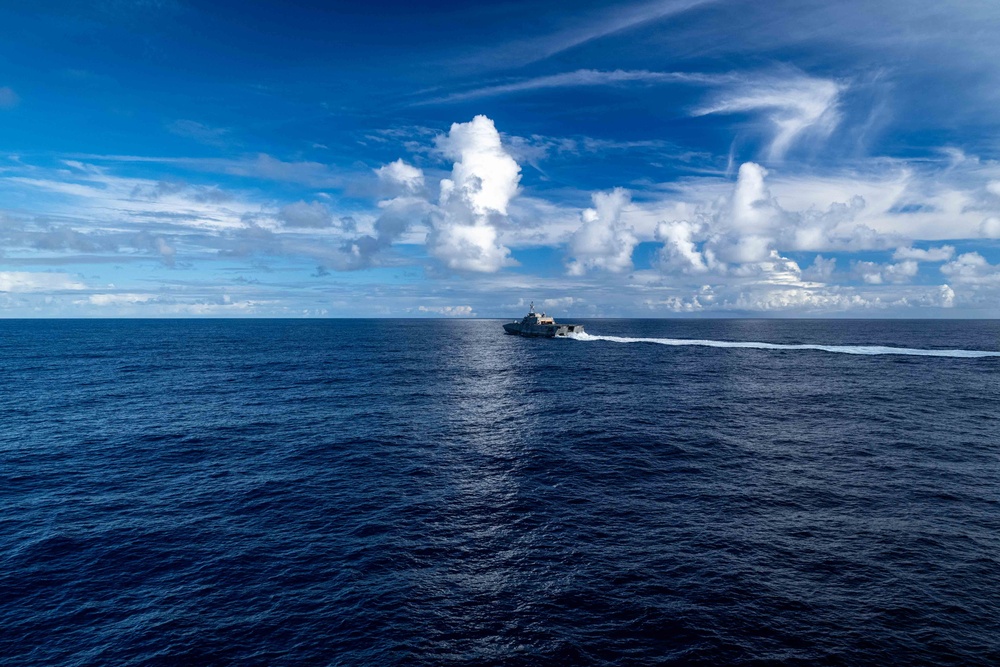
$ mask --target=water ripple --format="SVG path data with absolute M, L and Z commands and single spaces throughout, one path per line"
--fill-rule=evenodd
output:
M 0 501 L 0 654 L 5 665 L 326 665 L 1000 664 L 1000 457 L 996 446 L 1000 388 L 992 362 L 928 357 L 997 356 L 998 324 L 961 322 L 603 321 L 587 322 L 593 340 L 672 341 L 663 345 L 587 345 L 506 336 L 490 321 L 95 321 L 0 322 L 0 415 Z M 847 354 L 772 354 L 776 351 L 853 351 Z

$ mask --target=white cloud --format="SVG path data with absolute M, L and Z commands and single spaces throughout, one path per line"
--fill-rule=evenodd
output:
M 432 230 L 427 240 L 429 251 L 452 269 L 482 272 L 494 272 L 512 263 L 509 249 L 502 244 L 497 226 L 506 220 L 509 202 L 517 195 L 521 169 L 505 149 L 492 120 L 480 114 L 470 122 L 453 124 L 448 134 L 437 137 L 436 144 L 444 156 L 455 160 L 450 178 L 441 180 L 439 206 L 432 216 Z
M 662 222 L 657 227 L 656 238 L 664 243 L 659 254 L 659 266 L 666 271 L 677 271 L 688 274 L 699 274 L 707 272 L 716 265 L 714 254 L 711 250 L 707 250 L 707 256 L 698 250 L 695 239 L 702 234 L 702 225 L 681 220 L 682 221 Z
M 151 294 L 131 293 L 99 293 L 90 295 L 84 300 L 75 301 L 78 304 L 88 304 L 103 307 L 129 305 L 145 303 L 156 299 L 156 296 Z
M 657 237 L 665 242 L 660 257 L 663 267 L 678 269 L 685 273 L 701 273 L 709 270 L 726 271 L 725 263 L 745 264 L 769 261 L 772 257 L 785 214 L 772 198 L 764 182 L 767 170 L 755 163 L 749 162 L 741 165 L 736 182 L 729 196 L 711 203 L 699 213 L 699 223 L 679 221 L 657 225 Z M 701 251 L 697 248 L 696 240 L 704 240 Z
M 595 14 L 588 14 L 581 11 L 572 13 L 577 21 L 562 29 L 537 37 L 520 40 L 494 48 L 477 59 L 478 63 L 489 68 L 516 66 L 536 62 L 595 40 L 626 31 L 634 27 L 682 13 L 702 5 L 709 4 L 717 0 L 653 0 L 639 3 L 618 3 Z
M 586 301 L 578 297 L 566 296 L 568 297 L 546 298 L 537 302 L 539 308 L 544 311 L 554 309 L 565 309 L 574 306 L 582 306 Z M 521 306 L 525 305 L 522 299 Z
M 741 165 L 727 215 L 722 218 L 719 226 L 728 228 L 728 235 L 713 238 L 714 250 L 723 261 L 742 263 L 762 261 L 768 257 L 774 243 L 774 231 L 781 214 L 764 183 L 767 170 L 755 163 L 749 162 Z
M 93 281 L 112 282 L 111 265 L 123 260 L 177 262 L 185 273 L 152 269 L 172 285 L 236 270 L 254 281 L 239 284 L 254 296 L 217 303 L 215 290 L 174 298 L 170 290 L 140 301 L 149 283 L 134 281 L 92 301 L 77 293 L 76 314 L 100 304 L 102 313 L 278 313 L 293 290 L 266 293 L 261 284 L 299 274 L 300 301 L 314 298 L 327 306 L 353 290 L 394 309 L 381 314 L 478 312 L 497 315 L 496 304 L 529 295 L 574 293 L 575 302 L 551 300 L 581 315 L 634 315 L 638 303 L 666 311 L 765 310 L 811 313 L 929 307 L 992 308 L 998 292 L 1000 267 L 971 252 L 957 259 L 949 240 L 994 233 L 996 200 L 989 188 L 1000 177 L 1000 165 L 953 152 L 946 159 L 858 161 L 849 169 L 812 172 L 745 162 L 734 181 L 714 171 L 664 183 L 635 182 L 637 203 L 622 189 L 597 194 L 582 220 L 576 202 L 584 194 L 556 181 L 543 181 L 527 194 L 520 193 L 520 169 L 505 140 L 486 116 L 453 126 L 422 159 L 447 155 L 451 174 L 421 170 L 400 159 L 375 170 L 381 189 L 373 189 L 372 172 L 365 169 L 368 192 L 385 198 L 344 213 L 333 210 L 338 197 L 310 191 L 283 208 L 264 190 L 222 190 L 218 186 L 115 176 L 110 168 L 74 159 L 59 160 L 55 167 L 29 166 L 10 158 L 0 166 L 0 189 L 39 203 L 38 215 L 15 210 L 0 216 L 0 244 L 7 260 L 20 267 L 50 266 L 94 258 Z M 493 273 L 512 262 L 509 248 L 567 248 L 566 263 L 575 279 L 527 272 L 454 277 L 407 284 L 405 296 L 385 296 L 379 271 L 340 280 L 306 278 L 324 271 L 415 265 L 426 259 L 419 249 L 390 246 L 426 244 L 427 253 L 453 269 Z M 662 243 L 654 268 L 635 271 L 631 258 L 638 242 Z M 49 298 L 75 304 L 58 289 L 18 287 L 27 295 L 4 294 L 5 303 Z M 937 261 L 950 285 L 928 287 L 919 267 Z M 860 263 L 838 253 L 877 249 Z M 416 307 L 425 297 L 459 306 Z M 277 256 L 308 262 L 264 266 Z
M 12 293 L 57 291 L 86 289 L 86 285 L 66 273 L 0 271 L 0 292 L 8 292 Z
M 954 307 L 956 295 L 955 291 L 948 285 L 941 285 L 939 289 L 940 305 L 941 307 L 950 308 Z
M 847 203 L 831 202 L 823 210 L 814 204 L 799 212 L 785 209 L 768 186 L 768 171 L 756 163 L 744 163 L 729 193 L 712 190 L 709 200 L 688 209 L 691 218 L 659 222 L 654 237 L 663 243 L 656 264 L 664 276 L 660 279 L 636 275 L 643 290 L 695 290 L 686 294 L 673 294 L 652 301 L 675 312 L 696 312 L 700 310 L 775 310 L 817 312 L 824 310 L 903 309 L 917 306 L 950 307 L 956 298 L 952 288 L 905 287 L 918 275 L 920 262 L 947 261 L 954 253 L 954 247 L 944 246 L 921 249 L 899 245 L 897 237 L 879 233 L 855 220 L 866 211 L 864 199 L 854 195 Z M 850 275 L 862 282 L 864 290 L 879 290 L 861 295 L 854 288 L 835 285 L 837 258 L 818 254 L 804 271 L 794 260 L 783 256 L 781 251 L 887 249 L 894 240 L 897 248 L 893 262 L 852 261 Z
M 432 313 L 448 317 L 475 317 L 476 315 L 471 306 L 466 305 L 460 306 L 419 306 L 417 310 L 424 313 Z
M 424 188 L 424 175 L 422 170 L 399 159 L 374 170 L 380 181 L 387 185 L 401 194 L 415 194 Z
M 1000 237 L 1000 218 L 996 217 L 990 217 L 982 221 L 979 228 L 979 235 L 986 238 L 996 239 Z
M 941 272 L 956 284 L 973 285 L 1000 285 L 1000 266 L 991 264 L 978 252 L 963 253 L 953 260 L 941 266 Z
M 801 276 L 803 280 L 821 283 L 829 283 L 836 269 L 837 260 L 833 257 L 827 258 L 817 255 L 814 259 L 813 264 L 803 270 Z
M 881 248 L 890 244 L 888 238 L 863 225 L 855 224 L 854 220 L 865 208 L 864 200 L 856 196 L 848 203 L 832 202 L 823 210 L 811 206 L 803 211 L 790 211 L 781 206 L 767 185 L 768 170 L 753 162 L 741 164 L 736 182 L 727 193 L 714 190 L 701 194 L 709 200 L 685 206 L 692 218 L 658 222 L 653 237 L 664 244 L 658 255 L 658 265 L 663 272 L 696 276 L 708 273 L 744 277 L 756 276 L 769 282 L 799 279 L 797 265 L 780 255 L 781 251 L 807 251 Z M 830 277 L 821 264 L 810 269 L 812 279 Z M 681 211 L 685 207 L 675 206 L 673 211 Z
M 582 275 L 591 270 L 598 269 L 614 273 L 626 272 L 632 268 L 632 252 L 638 241 L 634 234 L 622 221 L 622 212 L 630 203 L 629 192 L 621 188 L 616 188 L 610 192 L 593 193 L 592 198 L 595 207 L 586 209 L 581 216 L 583 223 L 572 236 L 569 243 L 569 254 L 571 258 L 567 265 L 570 275 Z
M 835 81 L 812 77 L 799 73 L 781 77 L 765 77 L 736 84 L 711 103 L 697 110 L 696 115 L 741 113 L 746 112 L 763 112 L 772 127 L 772 136 L 766 156 L 771 160 L 781 160 L 796 141 L 805 136 L 812 135 L 818 138 L 826 138 L 840 123 L 839 99 L 845 85 Z
M 452 178 L 441 180 L 441 197 L 443 206 L 452 201 L 462 202 L 475 216 L 483 216 L 495 213 L 506 215 L 508 202 L 516 195 L 520 178 L 520 168 L 503 146 L 499 135 L 492 120 L 480 114 L 469 123 L 453 123 L 448 134 L 438 136 L 434 142 L 445 157 L 455 160 L 452 171 Z
M 82 174 L 74 174 L 66 180 L 59 180 L 59 174 L 53 174 L 48 178 L 35 178 L 12 176 L 0 180 L 51 194 L 58 198 L 57 203 L 49 203 L 46 212 L 74 218 L 86 216 L 110 226 L 117 226 L 125 221 L 136 223 L 174 224 L 180 227 L 223 230 L 245 227 L 246 216 L 258 216 L 264 207 L 244 195 L 238 197 L 214 187 L 197 186 L 149 179 L 121 177 L 108 174 L 101 168 Z
M 885 283 L 907 283 L 918 273 L 919 265 L 917 261 L 912 259 L 908 259 L 900 262 L 883 264 L 867 261 L 857 261 L 852 264 L 852 270 L 856 277 L 868 284 L 877 285 Z
M 865 286 L 858 288 L 836 286 L 780 285 L 704 285 L 689 292 L 647 299 L 644 305 L 653 312 L 694 313 L 738 311 L 814 314 L 828 314 L 838 312 L 910 312 L 914 308 L 952 308 L 957 296 L 949 285 L 931 286 Z
M 746 283 L 771 285 L 776 284 L 802 285 L 801 269 L 795 261 L 780 255 L 777 250 L 770 250 L 768 255 L 765 259 L 735 265 L 729 268 L 729 275 Z
M 945 246 L 922 249 L 910 247 L 901 247 L 896 250 L 893 255 L 893 259 L 898 260 L 913 260 L 927 262 L 941 262 L 949 260 L 954 256 L 955 250 L 953 246 L 945 245 Z
M 720 81 L 720 75 L 707 75 L 695 73 L 650 71 L 646 70 L 614 70 L 608 71 L 588 69 L 581 69 L 575 71 L 543 76 L 509 83 L 483 87 L 430 100 L 421 104 L 454 102 L 526 91 L 555 88 L 605 86 L 639 83 L 651 84 L 660 83 L 704 83 Z

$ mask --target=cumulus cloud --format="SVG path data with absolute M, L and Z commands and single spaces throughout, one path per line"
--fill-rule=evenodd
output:
M 399 238 L 413 225 L 417 223 L 425 223 L 432 208 L 431 204 L 424 199 L 413 197 L 400 197 L 378 203 L 381 211 L 374 225 L 375 237 L 382 246 L 390 244 Z
M 662 241 L 663 245 L 658 255 L 659 265 L 665 271 L 677 271 L 688 274 L 702 274 L 708 272 L 717 264 L 713 252 L 709 248 L 704 254 L 699 250 L 695 241 L 696 237 L 701 236 L 703 231 L 702 224 L 682 221 L 662 222 L 657 226 L 656 235 L 657 240 Z
M 481 114 L 468 123 L 454 123 L 448 134 L 436 138 L 437 149 L 446 157 L 455 160 L 450 178 L 441 179 L 439 204 L 432 216 L 432 229 L 427 240 L 429 251 L 451 269 L 481 272 L 494 272 L 513 263 L 509 249 L 502 244 L 498 227 L 505 222 L 510 201 L 517 194 L 521 168 L 505 149 L 492 120 Z
M 890 242 L 872 229 L 864 225 L 856 224 L 851 228 L 845 230 L 865 209 L 867 204 L 864 198 L 858 195 L 853 195 L 848 202 L 833 202 L 824 211 L 813 207 L 798 213 L 783 211 L 785 225 L 782 236 L 782 243 L 792 250 L 859 249 L 880 247 Z
M 899 244 L 900 238 L 878 232 L 854 220 L 865 211 L 866 201 L 854 195 L 845 202 L 832 202 L 822 209 L 811 203 L 805 210 L 789 210 L 781 205 L 768 186 L 769 170 L 753 162 L 742 164 L 730 192 L 715 190 L 713 198 L 696 205 L 676 208 L 689 214 L 688 219 L 663 220 L 656 225 L 654 238 L 662 243 L 654 264 L 661 276 L 637 276 L 642 289 L 689 290 L 687 294 L 672 294 L 649 302 L 673 312 L 698 312 L 704 310 L 762 310 L 816 312 L 825 310 L 899 309 L 917 306 L 950 307 L 956 298 L 938 289 L 908 287 L 918 275 L 921 262 L 947 261 L 954 253 L 954 247 L 945 246 L 920 249 Z M 896 246 L 896 253 L 891 262 L 853 261 L 844 278 L 852 278 L 870 293 L 860 295 L 853 286 L 837 286 L 837 258 L 824 253 L 833 251 L 886 249 Z M 803 267 L 782 253 L 824 250 Z
M 853 272 L 857 278 L 868 284 L 875 285 L 886 283 L 907 283 L 918 274 L 919 266 L 918 262 L 912 259 L 908 259 L 900 262 L 883 264 L 867 261 L 857 261 L 852 264 Z
M 956 293 L 950 285 L 941 285 L 938 293 L 939 301 L 937 305 L 946 308 L 951 308 L 955 306 Z
M 609 192 L 600 192 L 592 194 L 593 208 L 585 209 L 581 216 L 582 224 L 570 239 L 569 252 L 571 259 L 567 265 L 569 274 L 578 276 L 595 269 L 616 273 L 627 271 L 632 268 L 632 251 L 639 241 L 631 230 L 622 220 L 622 212 L 630 204 L 630 196 L 627 190 L 619 187 Z
M 913 260 L 927 262 L 941 262 L 949 260 L 954 256 L 955 248 L 949 245 L 938 247 L 931 247 L 926 249 L 922 249 L 910 247 L 901 247 L 896 250 L 893 255 L 893 259 L 898 260 Z
M 813 313 L 881 311 L 905 311 L 916 307 L 949 308 L 955 306 L 956 294 L 950 285 L 893 287 L 894 292 L 886 292 L 885 286 L 864 286 L 860 288 L 838 286 L 778 285 L 755 285 L 750 288 L 739 285 L 705 285 L 688 294 L 673 294 L 657 299 L 648 299 L 645 303 L 649 310 L 679 313 L 698 313 L 735 311 L 789 313 Z
M 405 162 L 401 158 L 374 170 L 380 181 L 393 189 L 393 195 L 403 194 L 410 195 L 417 193 L 424 188 L 424 175 L 422 170 Z
M 1000 285 L 1000 266 L 990 264 L 979 252 L 971 252 L 959 255 L 952 261 L 941 266 L 941 272 L 955 283 L 970 285 Z
M 435 141 L 437 147 L 445 157 L 455 160 L 451 179 L 444 179 L 441 183 L 441 195 L 442 203 L 457 201 L 468 207 L 473 214 L 481 216 L 493 213 L 506 214 L 509 201 L 516 195 L 520 178 L 520 168 L 502 145 L 501 138 L 492 120 L 480 114 L 469 123 L 454 123 L 447 135 L 438 136 Z
M 715 241 L 716 251 L 724 261 L 739 263 L 762 261 L 770 255 L 773 243 L 773 232 L 780 216 L 779 208 L 773 200 L 764 182 L 767 170 L 754 162 L 747 162 L 740 166 L 736 183 L 729 207 L 728 224 L 728 236 L 719 238 Z
M 661 268 L 692 274 L 726 270 L 726 263 L 740 265 L 773 260 L 778 238 L 788 217 L 771 196 L 765 184 L 766 169 L 755 163 L 749 162 L 741 165 L 736 182 L 728 198 L 713 203 L 714 209 L 701 211 L 697 222 L 677 221 L 659 223 L 655 236 L 664 243 L 659 255 Z M 703 240 L 701 248 L 696 244 Z
M 855 221 L 867 207 L 864 198 L 854 195 L 846 202 L 831 202 L 824 210 L 811 203 L 805 210 L 789 210 L 781 205 L 768 186 L 769 171 L 757 163 L 747 162 L 740 166 L 736 181 L 729 192 L 714 191 L 710 200 L 676 208 L 690 213 L 689 219 L 667 220 L 657 223 L 653 237 L 663 243 L 657 255 L 657 265 L 664 273 L 690 276 L 692 281 L 703 275 L 757 277 L 768 282 L 787 282 L 798 270 L 781 253 L 792 251 L 830 251 L 883 249 L 899 244 L 899 237 L 880 233 Z M 824 264 L 807 269 L 808 276 L 799 276 L 802 280 L 826 281 L 831 277 Z M 891 274 L 894 281 L 905 267 L 901 266 Z M 941 250 L 927 251 L 927 257 L 937 256 Z
M 766 258 L 762 260 L 734 265 L 729 270 L 729 275 L 738 278 L 742 278 L 745 282 L 765 284 L 802 284 L 801 269 L 796 261 L 780 255 L 777 250 L 771 250 Z
M 802 138 L 810 135 L 819 138 L 827 138 L 840 122 L 839 99 L 845 88 L 843 84 L 832 80 L 812 77 L 799 73 L 793 73 L 789 75 L 768 77 L 736 83 L 710 103 L 696 110 L 696 115 L 762 112 L 771 126 L 772 134 L 766 156 L 771 160 L 781 160 L 794 144 Z
M 522 273 L 440 281 L 449 291 L 412 292 L 394 298 L 393 313 L 494 314 L 497 297 L 512 302 L 522 295 L 574 293 L 576 301 L 555 298 L 551 302 L 592 315 L 634 314 L 635 304 L 646 302 L 663 311 L 757 310 L 782 312 L 951 306 L 995 308 L 1000 269 L 976 253 L 957 254 L 949 239 L 999 235 L 996 203 L 990 186 L 997 181 L 1000 164 L 951 154 L 947 168 L 914 161 L 862 162 L 855 171 L 817 174 L 746 162 L 733 181 L 721 175 L 688 177 L 661 184 L 636 183 L 643 196 L 634 204 L 624 189 L 593 194 L 593 205 L 584 214 L 547 188 L 521 195 L 520 169 L 507 140 L 486 117 L 457 124 L 423 155 L 448 157 L 448 175 L 440 181 L 402 159 L 367 172 L 369 185 L 378 178 L 380 201 L 346 219 L 334 209 L 334 199 L 314 190 L 299 201 L 281 207 L 261 190 L 239 190 L 187 183 L 181 178 L 121 178 L 87 158 L 61 160 L 53 166 L 22 166 L 12 158 L 3 164 L 0 185 L 16 193 L 18 188 L 47 203 L 43 215 L 0 214 L 0 246 L 7 254 L 3 261 L 27 268 L 79 262 L 158 261 L 192 267 L 209 260 L 244 273 L 275 255 L 302 262 L 298 276 L 313 286 L 327 272 L 422 262 L 420 252 L 391 252 L 394 242 L 427 243 L 427 253 L 453 269 L 492 273 L 511 261 L 509 248 L 565 247 L 567 270 L 577 276 L 604 271 L 600 278 L 577 281 Z M 166 291 L 150 301 L 128 301 L 147 286 L 136 282 L 92 302 L 83 295 L 27 287 L 21 280 L 4 302 L 41 302 L 47 291 L 62 302 L 128 312 L 144 309 L 205 308 L 204 312 L 278 312 L 279 300 L 266 307 L 259 298 L 237 300 L 242 306 L 212 302 L 213 294 L 170 301 Z M 638 242 L 660 242 L 652 268 L 636 270 L 631 259 Z M 950 286 L 926 286 L 931 262 L 938 263 Z M 324 294 L 347 290 L 339 281 L 321 281 Z M 835 253 L 874 249 L 859 262 Z M 469 306 L 415 306 L 432 294 L 436 303 L 463 303 Z
M 837 260 L 833 257 L 825 258 L 821 255 L 817 255 L 811 265 L 802 271 L 801 275 L 803 280 L 822 283 L 826 283 L 830 281 L 836 269 Z
M 345 261 L 337 268 L 344 269 L 364 269 L 376 264 L 380 261 L 380 255 L 416 224 L 427 224 L 431 211 L 436 208 L 424 196 L 424 176 L 421 170 L 400 159 L 374 170 L 383 186 L 391 196 L 378 202 L 379 214 L 370 232 L 347 240 L 342 244 L 341 251 Z

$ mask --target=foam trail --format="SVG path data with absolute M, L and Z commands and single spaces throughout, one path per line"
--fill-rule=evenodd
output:
M 672 346 L 698 346 L 722 348 L 738 348 L 798 351 L 806 350 L 858 355 L 896 355 L 965 358 L 1000 357 L 1000 351 L 924 349 L 878 346 L 827 345 L 811 344 L 780 344 L 760 342 L 727 341 L 688 339 L 658 338 L 637 338 L 593 335 L 585 333 L 567 335 L 568 337 L 583 341 L 606 341 L 622 343 L 651 343 Z

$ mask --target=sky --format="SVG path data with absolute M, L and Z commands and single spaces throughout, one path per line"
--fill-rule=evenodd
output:
M 0 317 L 521 317 L 530 301 L 559 320 L 574 317 L 1000 317 L 1000 3 L 989 1 L 745 0 L 414 2 L 190 2 L 182 0 L 100 0 L 90 2 L 0 1 Z

